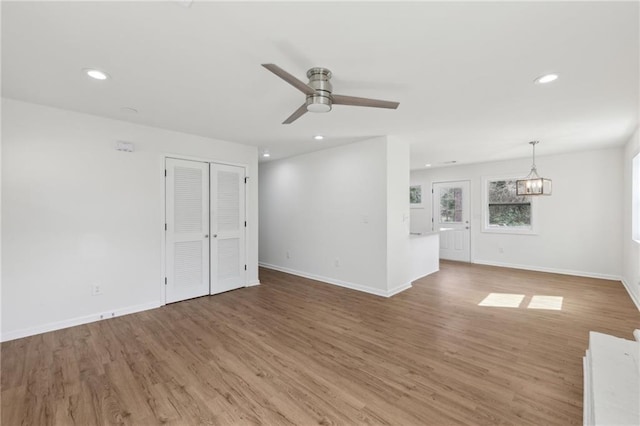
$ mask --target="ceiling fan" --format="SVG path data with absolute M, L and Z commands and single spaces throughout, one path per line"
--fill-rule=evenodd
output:
M 285 120 L 282 124 L 290 124 L 299 118 L 308 111 L 313 112 L 329 112 L 332 108 L 332 104 L 395 109 L 399 106 L 398 102 L 387 101 L 367 98 L 339 95 L 332 93 L 333 88 L 329 80 L 332 75 L 331 71 L 325 68 L 319 67 L 310 68 L 307 72 L 307 76 L 309 79 L 309 83 L 305 83 L 281 68 L 274 64 L 261 64 L 267 69 L 293 86 L 304 93 L 306 97 L 305 103 L 301 105 L 298 109 Z

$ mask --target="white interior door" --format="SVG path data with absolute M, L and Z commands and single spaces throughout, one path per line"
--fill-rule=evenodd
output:
M 211 265 L 212 269 L 211 278 L 211 294 L 215 294 L 246 286 L 245 241 L 245 168 L 212 163 L 210 167 L 211 185 Z
M 440 258 L 443 259 L 470 262 L 470 212 L 469 191 L 470 185 L 469 181 L 459 181 L 457 182 L 445 182 L 433 183 L 432 193 L 433 197 L 433 220 L 434 230 L 440 231 Z
M 166 304 L 209 294 L 209 163 L 174 159 L 167 158 L 166 163 L 166 176 L 165 180 L 166 202 L 166 276 L 165 284 Z

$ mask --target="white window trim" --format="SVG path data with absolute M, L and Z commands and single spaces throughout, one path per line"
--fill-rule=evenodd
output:
M 632 195 L 631 199 L 632 203 L 631 209 L 632 221 L 632 240 L 639 244 L 640 244 L 640 151 L 632 159 Z
M 531 225 L 528 227 L 497 227 L 489 225 L 488 198 L 488 186 L 489 182 L 499 180 L 513 180 L 523 178 L 518 174 L 515 173 L 511 174 L 494 176 L 486 176 L 482 177 L 482 227 L 481 232 L 485 233 L 508 234 L 533 235 L 539 235 L 537 200 L 535 196 L 531 196 Z

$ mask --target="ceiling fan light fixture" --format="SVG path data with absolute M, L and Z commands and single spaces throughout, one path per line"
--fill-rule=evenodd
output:
M 306 102 L 306 107 L 309 112 L 323 113 L 331 111 L 332 107 L 331 106 L 331 98 L 324 96 L 315 94 L 307 97 Z
M 331 110 L 331 106 L 327 104 L 323 104 L 317 103 L 318 104 L 313 103 L 307 105 L 307 111 L 312 112 L 319 113 L 323 113 L 328 112 Z

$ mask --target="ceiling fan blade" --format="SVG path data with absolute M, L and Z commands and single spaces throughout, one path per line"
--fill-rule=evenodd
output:
M 291 124 L 291 123 L 299 118 L 307 112 L 307 108 L 306 103 L 302 105 L 281 124 Z
M 274 64 L 262 64 L 262 66 L 281 78 L 307 95 L 311 95 L 315 94 L 315 90 L 311 87 L 286 71 Z
M 333 104 L 346 105 L 369 107 L 384 108 L 393 109 L 397 109 L 399 105 L 399 102 L 381 100 L 366 98 L 355 97 L 351 96 L 337 95 L 332 94 L 331 96 Z

